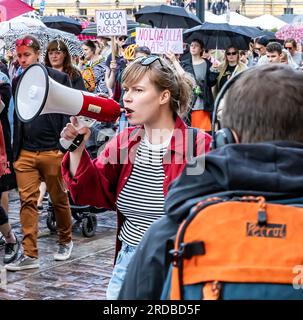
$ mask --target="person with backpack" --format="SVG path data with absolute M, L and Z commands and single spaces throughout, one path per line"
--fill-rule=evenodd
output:
M 85 128 L 78 130 L 75 117 L 63 130 L 60 136 L 69 140 L 74 139 L 79 133 L 84 134 L 84 141 L 75 151 L 67 153 L 62 163 L 62 170 L 65 182 L 74 201 L 80 204 L 84 203 L 117 211 L 118 221 L 116 255 L 114 270 L 107 291 L 107 299 L 117 299 L 126 272 L 127 266 L 144 234 L 151 224 L 164 215 L 163 206 L 169 185 L 182 171 L 191 155 L 209 152 L 211 137 L 201 131 L 196 130 L 196 138 L 193 137 L 193 131 L 188 128 L 179 116 L 186 111 L 190 104 L 192 85 L 192 80 L 185 75 L 181 77 L 169 63 L 159 56 L 139 57 L 127 66 L 122 77 L 122 83 L 124 91 L 123 101 L 127 119 L 132 127 L 127 128 L 109 142 L 100 156 L 92 161 L 84 149 L 85 143 L 89 136 L 89 129 Z M 195 152 L 190 147 L 195 146 Z
M 104 57 L 101 57 L 96 54 L 96 46 L 94 42 L 90 40 L 88 40 L 83 43 L 82 47 L 85 54 L 85 62 L 83 66 L 82 75 L 87 91 L 95 93 L 99 93 L 108 94 L 108 89 L 105 82 L 106 66 Z
M 263 197 L 267 200 L 297 198 L 302 197 L 303 174 L 302 160 L 303 156 L 303 130 L 302 126 L 303 116 L 303 79 L 301 73 L 284 64 L 272 64 L 259 66 L 248 69 L 231 79 L 222 90 L 214 106 L 218 106 L 223 95 L 225 99 L 222 122 L 223 130 L 213 134 L 217 149 L 195 159 L 195 166 L 205 169 L 201 175 L 188 175 L 186 169 L 171 185 L 165 203 L 165 216 L 153 224 L 145 234 L 129 267 L 118 299 L 160 299 L 171 261 L 169 252 L 174 248 L 174 241 L 180 225 L 187 218 L 192 219 L 196 204 L 204 200 L 228 194 L 232 197 L 240 193 L 246 195 L 254 194 Z M 286 288 L 292 297 L 301 293 L 302 299 L 302 290 L 294 290 L 290 284 L 281 283 L 275 287 L 277 295 L 273 297 L 269 293 L 272 289 L 263 287 L 256 293 L 253 286 L 246 285 L 246 290 L 237 291 L 235 287 L 230 293 L 241 293 L 237 297 L 233 295 L 233 299 L 253 299 L 253 292 L 256 299 L 286 299 L 289 295 L 284 295 Z M 262 205 L 254 211 L 254 220 L 260 219 L 261 226 L 270 237 L 271 232 L 271 221 L 267 226 L 266 205 L 259 199 Z M 224 238 L 220 235 L 217 240 L 221 242 L 221 250 L 216 251 L 218 256 L 230 247 L 225 245 L 233 233 L 238 232 L 226 227 Z M 243 256 L 254 262 L 261 260 L 262 254 L 258 253 L 259 257 L 253 258 L 254 251 L 244 246 Z M 282 241 L 284 232 L 283 226 L 276 230 L 275 244 L 271 246 L 272 252 Z M 278 256 L 282 257 L 291 252 L 297 257 L 297 261 L 302 261 L 301 249 L 296 252 L 285 247 L 284 253 Z M 218 299 L 216 283 L 207 291 Z M 295 276 L 292 272 L 296 260 L 289 260 L 291 267 L 287 269 L 288 275 Z M 245 278 L 250 272 L 241 273 L 241 267 L 234 270 Z M 196 292 L 201 299 L 202 286 L 196 285 Z M 259 229 L 255 234 L 259 241 L 263 240 Z M 206 242 L 204 246 L 205 255 L 210 252 Z M 203 254 L 203 245 L 198 247 L 198 253 Z M 298 233 L 303 234 L 298 220 Z M 193 250 L 187 254 L 195 258 Z M 177 266 L 177 252 L 173 251 Z M 285 206 L 285 215 L 291 209 Z M 215 239 L 216 229 L 211 229 Z M 264 276 L 274 274 L 265 271 Z M 187 169 L 194 164 L 186 164 Z M 275 258 L 271 262 L 274 268 Z M 276 278 L 282 275 L 276 272 Z M 243 226 L 245 235 L 246 222 Z M 252 218 L 247 223 L 254 222 Z M 190 271 L 193 276 L 196 271 Z M 222 260 L 222 271 L 224 265 Z

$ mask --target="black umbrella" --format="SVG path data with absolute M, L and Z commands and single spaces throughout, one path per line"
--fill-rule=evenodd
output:
M 201 25 L 190 29 L 184 32 L 183 35 L 185 42 L 190 42 L 195 39 L 202 40 L 206 48 L 211 49 L 224 49 L 231 45 L 235 46 L 239 49 L 248 49 L 249 43 L 252 37 L 252 31 L 250 30 L 249 32 L 243 28 L 239 26 L 233 26 L 226 23 L 210 23 L 206 22 Z
M 275 33 L 267 30 L 260 30 L 260 34 L 259 37 L 261 36 L 265 36 L 269 39 L 271 40 L 275 40 L 276 38 Z
M 63 16 L 45 16 L 40 20 L 48 27 L 54 29 L 56 29 L 78 35 L 81 33 L 82 29 L 81 23 L 72 18 L 70 18 Z
M 183 7 L 162 5 L 156 6 L 146 6 L 141 9 L 135 14 L 135 18 L 137 22 L 147 24 L 153 27 L 164 28 L 181 28 L 185 29 L 194 27 L 202 24 L 201 20 L 196 16 L 186 11 Z
M 253 39 L 260 37 L 264 37 L 263 36 L 267 37 L 269 41 L 278 41 L 276 38 L 275 33 L 267 30 L 264 30 L 258 27 L 243 26 L 239 26 L 239 28 L 242 28 L 240 29 L 248 34 L 246 35 L 250 35 Z

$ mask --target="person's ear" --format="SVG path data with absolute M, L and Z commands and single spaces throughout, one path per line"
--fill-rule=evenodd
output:
M 171 98 L 171 92 L 169 90 L 165 90 L 161 92 L 160 97 L 160 104 L 163 105 L 169 103 L 169 102 Z

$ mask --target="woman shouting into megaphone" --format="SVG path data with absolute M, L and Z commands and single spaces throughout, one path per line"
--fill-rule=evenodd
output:
M 136 59 L 126 67 L 122 77 L 122 81 L 124 92 L 123 100 L 127 119 L 132 127 L 126 129 L 110 141 L 97 159 L 91 160 L 85 149 L 85 142 L 89 137 L 90 133 L 88 128 L 80 128 L 76 118 L 72 118 L 70 123 L 62 130 L 61 137 L 68 140 L 74 140 L 78 134 L 84 134 L 84 140 L 77 149 L 65 155 L 62 165 L 63 177 L 73 199 L 76 203 L 102 207 L 117 211 L 118 223 L 115 267 L 107 291 L 107 299 L 117 299 L 121 287 L 126 273 L 127 266 L 135 252 L 137 246 L 149 226 L 164 215 L 163 207 L 169 184 L 181 173 L 188 159 L 196 155 L 209 151 L 211 137 L 201 131 L 189 130 L 180 117 L 187 109 L 190 104 L 193 80 L 185 74 L 181 76 L 168 62 L 157 56 L 149 56 Z

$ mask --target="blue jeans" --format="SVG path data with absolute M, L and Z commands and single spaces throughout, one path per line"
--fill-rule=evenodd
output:
M 123 242 L 122 247 L 118 254 L 111 278 L 107 289 L 106 296 L 107 300 L 117 300 L 120 291 L 127 271 L 127 268 L 135 252 L 136 248 L 135 246 L 131 246 Z

